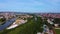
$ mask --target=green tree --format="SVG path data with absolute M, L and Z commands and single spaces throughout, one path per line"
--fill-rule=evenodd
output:
M 60 23 L 60 18 L 55 18 L 54 21 L 54 23 Z
M 7 19 L 4 18 L 0 18 L 0 22 L 3 22 Z
M 42 32 L 43 30 L 43 28 L 40 28 L 43 26 L 43 22 L 41 18 L 42 17 L 37 17 L 36 26 L 37 32 Z

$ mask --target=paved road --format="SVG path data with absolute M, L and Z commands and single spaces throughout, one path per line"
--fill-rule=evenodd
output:
M 16 19 L 17 18 L 12 18 L 14 19 L 11 19 L 5 22 L 6 23 L 0 26 L 0 31 L 5 29 L 7 27 L 11 25 Z

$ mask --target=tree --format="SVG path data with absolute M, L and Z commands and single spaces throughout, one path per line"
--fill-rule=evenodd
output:
M 7 19 L 4 18 L 0 18 L 0 22 L 3 22 Z
M 36 27 L 37 31 L 38 32 L 42 32 L 43 30 L 43 28 L 40 28 L 44 25 L 43 24 L 41 17 L 37 17 Z
M 60 18 L 55 18 L 54 21 L 54 23 L 60 23 Z

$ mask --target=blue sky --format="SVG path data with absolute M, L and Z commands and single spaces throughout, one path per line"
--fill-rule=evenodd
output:
M 55 12 L 59 13 L 60 11 L 60 0 L 0 0 L 0 11 L 9 11 L 22 12 L 28 12 L 33 13 L 33 12 L 37 13 L 42 12 L 53 12 L 57 13 Z

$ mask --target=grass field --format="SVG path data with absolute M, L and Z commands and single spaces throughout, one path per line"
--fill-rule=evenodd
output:
M 56 33 L 56 34 L 60 34 L 60 29 L 55 29 Z

